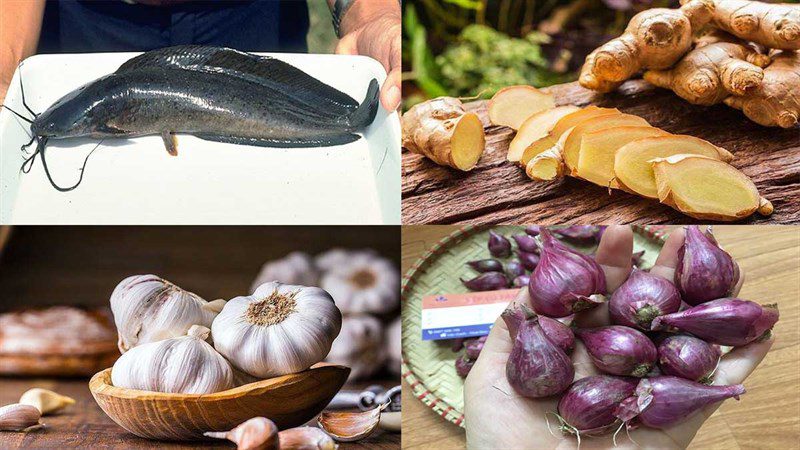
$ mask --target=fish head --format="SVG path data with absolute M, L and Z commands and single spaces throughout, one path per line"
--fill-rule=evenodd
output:
M 44 137 L 62 138 L 88 136 L 97 130 L 98 123 L 95 119 L 95 113 L 104 100 L 103 95 L 98 95 L 97 82 L 102 80 L 96 80 L 72 91 L 58 100 L 36 118 L 31 126 L 32 133 L 37 136 Z

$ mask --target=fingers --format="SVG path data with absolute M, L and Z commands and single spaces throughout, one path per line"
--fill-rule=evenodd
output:
M 399 67 L 392 70 L 388 75 L 381 89 L 381 103 L 386 110 L 390 112 L 394 111 L 399 107 L 401 100 L 401 71 Z
M 670 234 L 660 252 L 654 266 L 651 268 L 650 273 L 660 276 L 673 282 L 678 262 L 678 252 L 684 243 L 685 235 L 685 230 L 681 227 L 673 230 Z
M 751 374 L 766 355 L 774 342 L 773 337 L 765 341 L 752 343 L 743 347 L 736 348 L 729 353 L 723 356 L 718 367 L 714 377 L 714 384 L 718 385 L 741 384 Z
M 617 289 L 627 278 L 630 273 L 632 265 L 633 241 L 633 233 L 631 227 L 626 225 L 614 225 L 607 228 L 603 234 L 596 255 L 595 259 L 601 266 L 605 272 L 608 294 Z
M 342 37 L 337 44 L 335 49 L 335 53 L 341 55 L 354 55 L 358 54 L 358 49 L 357 42 L 358 33 L 349 33 Z

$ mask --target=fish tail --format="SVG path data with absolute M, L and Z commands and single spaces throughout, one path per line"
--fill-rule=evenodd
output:
M 347 117 L 347 121 L 351 131 L 356 131 L 366 128 L 375 118 L 379 104 L 379 94 L 380 88 L 377 80 L 373 78 L 369 85 L 364 101 L 352 112 Z

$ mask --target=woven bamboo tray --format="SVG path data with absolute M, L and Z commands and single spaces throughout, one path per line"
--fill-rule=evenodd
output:
M 470 276 L 474 272 L 465 265 L 466 261 L 491 257 L 486 246 L 490 226 L 467 226 L 459 229 L 441 240 L 416 261 L 404 277 L 401 290 L 402 306 L 402 375 L 411 388 L 413 395 L 445 419 L 459 426 L 464 426 L 463 403 L 463 380 L 456 373 L 454 365 L 457 353 L 450 351 L 450 341 L 423 341 L 421 335 L 421 301 L 424 296 L 439 293 L 451 293 L 468 292 L 458 278 Z M 652 266 L 665 239 L 667 230 L 661 226 L 634 227 L 634 251 L 646 250 L 641 268 L 648 268 Z M 524 227 L 516 226 L 497 226 L 490 228 L 506 236 L 523 233 Z M 589 252 L 595 246 L 575 247 Z

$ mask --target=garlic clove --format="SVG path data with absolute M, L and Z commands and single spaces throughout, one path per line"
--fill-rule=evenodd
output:
M 222 299 L 218 299 L 207 303 L 200 308 L 218 315 L 222 310 L 227 300 Z
M 205 432 L 204 436 L 220 439 L 227 439 L 237 444 L 237 450 L 277 450 L 284 447 L 279 444 L 279 436 L 277 426 L 269 419 L 262 417 L 256 417 L 246 421 L 229 431 L 225 432 Z
M 46 389 L 38 388 L 33 388 L 23 393 L 20 399 L 19 404 L 35 406 L 43 415 L 55 412 L 75 403 L 75 400 L 71 398 Z
M 16 403 L 0 407 L 0 431 L 30 431 L 41 427 L 42 425 L 39 421 L 41 417 L 41 413 L 36 407 L 29 405 L 25 405 Z
M 343 442 L 350 442 L 359 440 L 367 437 L 373 432 L 380 422 L 381 412 L 387 405 L 366 411 L 355 412 L 337 411 L 323 411 L 320 415 L 318 421 L 320 427 L 330 434 L 336 441 Z
M 331 436 L 319 428 L 304 426 L 281 431 L 279 434 L 280 450 L 334 450 L 339 447 Z

